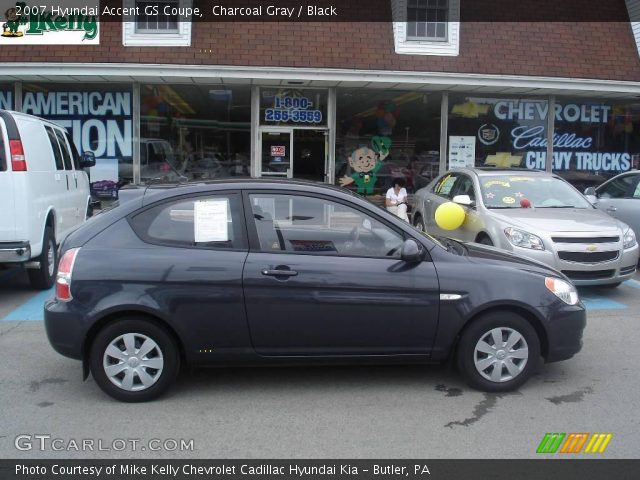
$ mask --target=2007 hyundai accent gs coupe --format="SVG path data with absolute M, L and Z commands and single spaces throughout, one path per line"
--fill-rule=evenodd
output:
M 141 195 L 91 219 L 63 242 L 54 298 L 45 304 L 45 323 L 49 341 L 60 354 L 83 361 L 85 379 L 90 371 L 101 389 L 121 401 L 144 401 L 159 396 L 174 381 L 182 361 L 194 366 L 380 362 L 412 363 L 442 362 L 454 356 L 465 379 L 475 388 L 496 392 L 514 389 L 523 384 L 541 363 L 568 359 L 580 350 L 586 315 L 573 285 L 561 273 L 542 264 L 485 246 L 433 238 L 346 190 L 311 183 L 248 180 L 140 188 Z

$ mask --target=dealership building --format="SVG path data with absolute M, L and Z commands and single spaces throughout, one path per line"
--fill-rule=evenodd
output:
M 204 20 L 189 10 L 199 6 L 211 10 L 211 3 L 194 0 L 96 0 L 97 9 L 127 7 L 130 14 L 120 18 L 59 12 L 57 20 L 32 10 L 17 22 L 9 10 L 17 5 L 26 12 L 29 2 L 0 1 L 3 29 L 0 39 L 0 106 L 51 119 L 69 128 L 78 147 L 96 152 L 97 164 L 91 171 L 91 182 L 115 186 L 103 190 L 113 197 L 118 186 L 186 177 L 195 180 L 243 176 L 308 179 L 332 184 L 349 183 L 363 193 L 376 194 L 386 189 L 393 177 L 405 177 L 411 190 L 421 187 L 436 175 L 458 166 L 522 167 L 556 172 L 581 188 L 640 165 L 640 22 L 640 0 L 534 2 L 539 9 L 546 4 L 556 17 L 538 18 L 530 12 L 504 19 L 504 11 L 513 11 L 513 2 L 476 0 L 357 0 L 336 3 L 335 11 L 309 12 L 287 19 L 288 10 L 268 16 L 266 12 L 207 11 Z M 265 2 L 247 1 L 234 4 L 258 6 Z M 570 21 L 577 12 L 589 12 L 577 21 Z M 144 14 L 150 3 L 162 8 Z M 302 2 L 277 2 L 289 7 Z

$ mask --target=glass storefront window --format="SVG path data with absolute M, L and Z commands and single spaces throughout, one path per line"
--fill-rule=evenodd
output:
M 201 180 L 250 175 L 251 116 L 251 92 L 249 86 L 191 85 L 143 85 L 141 89 L 141 126 L 140 155 L 141 159 L 140 174 L 142 184 L 182 179 L 191 180 Z
M 10 83 L 0 83 L 0 109 L 7 110 L 15 110 L 13 96 L 14 98 L 14 85 Z
M 449 98 L 448 141 L 447 167 L 451 168 L 468 166 L 483 167 L 545 169 L 546 147 L 546 123 L 548 104 L 547 99 L 531 98 L 522 99 L 508 98 L 487 98 L 467 94 L 461 95 L 451 94 Z
M 383 195 L 391 185 L 394 178 L 403 178 L 410 193 L 426 185 L 438 174 L 439 164 L 441 94 L 421 92 L 351 89 L 337 89 L 336 154 L 335 177 L 336 184 L 345 186 L 365 195 Z
M 327 97 L 328 93 L 326 89 L 267 88 L 260 88 L 260 124 L 272 126 L 327 126 Z
M 553 170 L 582 191 L 587 187 L 599 185 L 607 179 L 629 169 L 639 167 L 640 151 L 640 104 L 626 101 L 604 101 L 565 97 L 558 98 L 555 110 L 554 157 Z
M 132 94 L 130 85 L 104 84 L 94 85 L 23 83 L 23 112 L 48 119 L 68 129 L 76 146 L 80 152 L 93 151 L 96 157 L 96 166 L 89 169 L 91 193 L 94 198 L 115 199 L 119 188 L 130 181 L 129 174 L 133 151 L 132 136 L 133 131 L 132 108 Z

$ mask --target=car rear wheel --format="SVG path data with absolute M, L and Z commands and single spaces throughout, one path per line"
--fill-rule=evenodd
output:
M 112 397 L 125 402 L 140 402 L 154 399 L 166 391 L 174 381 L 179 370 L 180 361 L 179 350 L 173 337 L 161 326 L 142 318 L 128 317 L 111 322 L 97 334 L 90 351 L 90 362 L 92 375 L 102 390 Z
M 31 286 L 36 289 L 45 290 L 51 288 L 54 283 L 57 271 L 57 252 L 56 243 L 52 229 L 48 227 L 44 230 L 43 245 L 41 255 L 36 259 L 39 263 L 39 267 L 34 269 L 28 269 L 28 275 Z
M 461 373 L 472 387 L 489 392 L 501 392 L 513 390 L 524 384 L 540 365 L 540 343 L 536 331 L 528 321 L 515 313 L 507 312 L 494 312 L 478 318 L 465 329 L 460 340 L 458 351 L 458 363 Z

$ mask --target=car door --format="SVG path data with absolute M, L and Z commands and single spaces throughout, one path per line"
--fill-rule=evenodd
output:
M 80 218 L 84 218 L 87 212 L 86 211 L 88 204 L 90 193 L 89 179 L 87 174 L 81 166 L 82 159 L 70 135 L 66 131 L 62 131 L 70 152 L 74 169 L 74 177 L 77 190 L 78 200 L 78 207 L 85 209 L 81 211 Z
M 246 310 L 253 346 L 261 355 L 316 355 L 320 356 L 345 355 L 423 354 L 430 352 L 437 328 L 439 293 L 435 268 L 429 260 L 408 265 L 399 258 L 405 234 L 370 212 L 324 196 L 253 191 L 245 193 L 245 210 L 251 247 L 244 269 L 243 280 Z
M 63 159 L 67 180 L 70 222 L 70 226 L 72 227 L 84 221 L 86 212 L 86 200 L 82 191 L 79 187 L 78 179 L 71 151 L 65 137 L 64 132 L 60 129 L 55 128 L 54 130 L 59 144 Z
M 53 127 L 45 125 L 45 130 L 47 134 L 54 157 L 56 170 L 54 173 L 54 182 L 51 186 L 55 193 L 52 195 L 58 226 L 56 233 L 58 241 L 62 239 L 74 224 L 74 219 L 72 211 L 73 203 L 73 199 L 70 193 L 70 186 L 65 163 L 58 139 Z
M 451 232 L 441 229 L 437 224 L 435 220 L 435 212 L 440 205 L 451 200 L 451 192 L 455 183 L 460 174 L 450 172 L 442 176 L 434 185 L 432 189 L 428 194 L 425 200 L 425 204 L 424 208 L 425 214 L 425 224 L 426 230 L 429 234 L 441 236 L 451 236 Z
M 640 173 L 629 173 L 615 178 L 604 184 L 596 190 L 598 200 L 596 206 L 610 215 L 631 226 L 636 234 L 640 233 Z
M 467 195 L 475 203 L 470 206 L 461 206 L 465 211 L 465 220 L 462 226 L 456 230 L 447 232 L 447 236 L 463 241 L 471 242 L 475 240 L 479 232 L 483 230 L 483 223 L 477 211 L 475 204 L 477 197 L 473 179 L 467 174 L 459 173 L 457 178 L 448 196 L 451 200 L 459 195 Z

